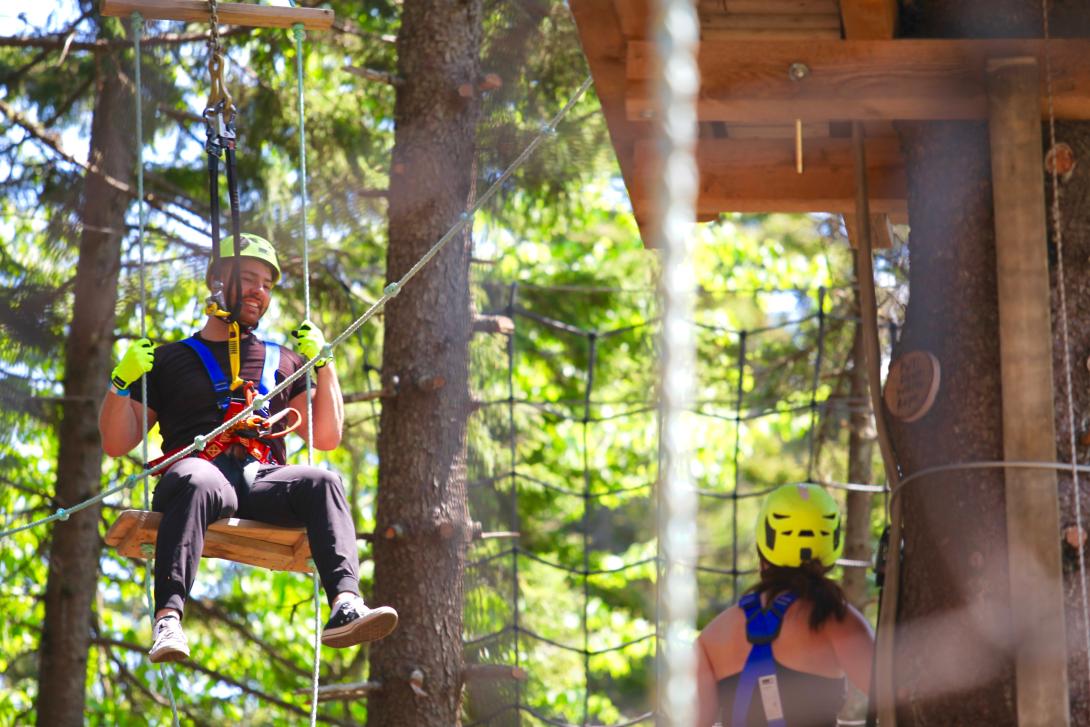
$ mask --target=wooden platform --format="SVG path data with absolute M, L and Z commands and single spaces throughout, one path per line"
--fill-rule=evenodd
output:
M 224 559 L 274 570 L 311 573 L 310 552 L 305 529 L 280 527 L 256 521 L 228 517 L 211 524 L 206 534 L 203 556 Z M 105 541 L 122 555 L 142 559 L 150 557 L 144 546 L 155 546 L 161 513 L 138 510 L 127 510 L 122 512 L 107 533 Z
M 986 118 L 985 65 L 990 58 L 1034 56 L 1043 75 L 1045 44 L 1039 39 L 896 39 L 898 8 L 896 0 L 696 0 L 700 28 L 697 162 L 700 174 L 696 214 L 698 222 L 714 220 L 723 212 L 806 212 L 851 213 L 855 212 L 855 177 L 850 133 L 853 120 L 864 124 L 872 211 L 896 223 L 907 222 L 907 181 L 894 121 Z M 653 215 L 652 181 L 660 176 L 655 148 L 653 82 L 657 73 L 652 63 L 653 39 L 652 0 L 569 0 L 637 221 L 644 230 Z M 1090 39 L 1053 39 L 1048 46 L 1053 74 L 1056 118 L 1090 119 Z M 797 172 L 796 123 L 802 123 L 802 173 Z

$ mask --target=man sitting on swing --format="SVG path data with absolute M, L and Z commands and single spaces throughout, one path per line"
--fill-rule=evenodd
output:
M 209 524 L 231 516 L 291 527 L 305 526 L 312 556 L 333 612 L 321 635 L 325 645 L 342 648 L 382 638 L 397 626 L 397 612 L 391 607 L 368 608 L 359 593 L 356 535 L 341 480 L 336 474 L 317 467 L 286 464 L 283 436 L 289 428 L 307 437 L 306 377 L 300 377 L 246 422 L 248 426 L 211 439 L 203 449 L 177 461 L 164 473 L 153 494 L 153 510 L 162 513 L 155 556 L 155 605 L 154 642 L 148 656 L 152 662 L 175 661 L 190 656 L 180 619 L 195 578 Z M 213 293 L 204 327 L 192 337 L 154 348 L 147 338 L 133 343 L 115 369 L 100 411 L 99 428 L 105 453 L 116 458 L 130 452 L 142 439 L 142 378 L 146 378 L 148 427 L 158 421 L 167 457 L 242 411 L 239 396 L 264 394 L 322 352 L 326 341 L 316 326 L 307 320 L 292 332 L 298 354 L 260 340 L 253 332 L 270 304 L 273 289 L 281 275 L 273 245 L 257 235 L 242 234 L 237 259 L 234 239 L 224 239 L 205 279 Z M 313 395 L 313 447 L 330 451 L 340 444 L 343 421 L 343 401 L 331 356 L 315 365 L 317 383 Z M 223 307 L 234 312 L 237 328 L 224 315 Z M 237 354 L 232 355 L 229 337 L 238 341 Z

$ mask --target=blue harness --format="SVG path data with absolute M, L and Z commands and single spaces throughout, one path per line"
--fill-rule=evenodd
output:
M 742 598 L 739 605 L 743 610 L 746 618 L 746 636 L 752 646 L 740 677 L 733 701 L 731 727 L 745 727 L 754 692 L 759 689 L 766 720 L 769 727 L 786 727 L 776 676 L 776 664 L 773 657 L 771 643 L 778 637 L 785 612 L 798 597 L 789 592 L 778 595 L 767 609 L 762 609 L 759 593 L 750 593 Z
M 197 336 L 191 336 L 180 341 L 196 352 L 205 368 L 212 383 L 218 405 L 221 411 L 226 411 L 231 401 L 231 392 L 228 378 L 209 348 Z M 278 370 L 280 359 L 280 348 L 278 344 L 264 341 L 265 355 L 262 373 L 257 388 L 262 397 L 275 387 L 275 374 Z M 268 406 L 257 412 L 262 416 L 268 416 Z

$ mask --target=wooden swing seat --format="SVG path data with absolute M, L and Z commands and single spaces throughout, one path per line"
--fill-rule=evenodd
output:
M 276 526 L 256 521 L 237 518 L 226 518 L 211 524 L 206 533 L 202 556 L 218 558 L 274 570 L 311 573 L 309 545 L 304 528 L 292 528 Z M 162 513 L 139 510 L 127 510 L 122 512 L 106 534 L 105 541 L 122 555 L 142 559 L 153 555 Z

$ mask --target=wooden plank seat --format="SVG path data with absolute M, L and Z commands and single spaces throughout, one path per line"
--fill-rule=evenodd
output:
M 239 518 L 226 518 L 211 524 L 206 533 L 203 556 L 225 559 L 268 569 L 306 573 L 311 573 L 309 545 L 304 528 L 287 528 Z M 137 510 L 127 510 L 122 512 L 107 533 L 105 541 L 122 555 L 143 559 L 153 555 L 162 513 Z

